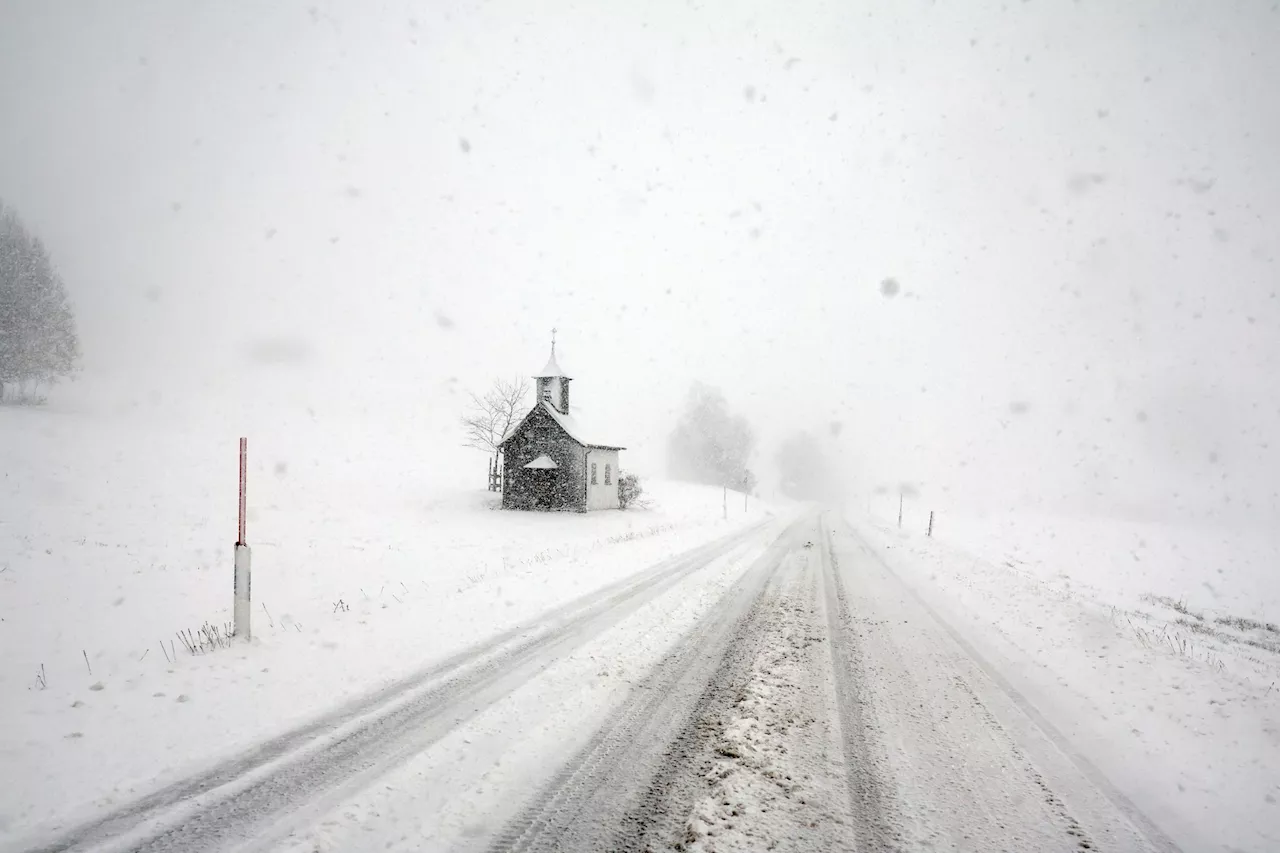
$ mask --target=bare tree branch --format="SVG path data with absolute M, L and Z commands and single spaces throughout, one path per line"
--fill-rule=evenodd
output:
M 517 378 L 510 381 L 496 380 L 483 397 L 470 393 L 471 403 L 469 410 L 461 419 L 464 435 L 464 445 L 496 456 L 499 451 L 499 446 L 507 433 L 525 414 L 529 385 L 527 379 Z

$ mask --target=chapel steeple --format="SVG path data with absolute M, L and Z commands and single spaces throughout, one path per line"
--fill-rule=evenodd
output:
M 569 385 L 571 378 L 565 375 L 557 362 L 556 355 L 556 342 L 555 338 L 557 330 L 552 328 L 551 352 L 547 364 L 539 374 L 535 375 L 537 395 L 538 401 L 545 401 L 562 414 L 569 415 Z

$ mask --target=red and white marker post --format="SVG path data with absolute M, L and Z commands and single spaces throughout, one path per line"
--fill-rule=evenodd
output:
M 234 552 L 234 603 L 233 612 L 235 637 L 247 642 L 251 639 L 250 549 L 246 541 L 247 438 L 241 437 L 239 441 L 239 512 L 238 535 Z

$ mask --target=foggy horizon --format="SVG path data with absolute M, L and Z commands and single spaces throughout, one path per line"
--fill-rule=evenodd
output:
M 279 3 L 266 8 L 154 2 L 69 6 L 17 3 L 0 32 L 0 196 L 46 244 L 71 293 L 85 351 L 82 376 L 55 391 L 54 403 L 133 401 L 159 412 L 210 403 L 232 419 L 305 411 L 416 430 L 450 448 L 469 392 L 542 367 L 555 326 L 563 365 L 574 378 L 572 402 L 629 448 L 622 464 L 660 475 L 666 440 L 692 381 L 718 387 L 759 434 L 755 467 L 767 478 L 778 443 L 802 428 L 824 439 L 859 501 L 876 487 L 913 483 L 936 505 L 1035 506 L 1118 515 L 1268 526 L 1277 514 L 1280 322 L 1274 242 L 1280 214 L 1280 104 L 1269 91 L 1280 74 L 1280 15 L 1268 4 L 969 2 L 958 8 L 662 4 L 595 11 L 558 3 L 534 17 L 512 4 L 416 9 L 413 4 Z

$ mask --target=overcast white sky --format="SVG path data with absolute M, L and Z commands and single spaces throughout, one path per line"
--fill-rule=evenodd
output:
M 937 500 L 1015 502 L 1039 496 L 1053 504 L 1141 514 L 1228 507 L 1270 521 L 1280 506 L 1280 267 L 1280 14 L 1275 3 L 1172 0 L 898 3 L 734 0 L 568 3 L 255 2 L 6 0 L 0 12 L 0 193 L 47 242 L 75 298 L 87 356 L 83 386 L 127 379 L 135 392 L 248 399 L 288 386 L 279 404 L 361 408 L 373 417 L 420 420 L 442 435 L 460 412 L 460 390 L 541 367 L 555 325 L 580 404 L 646 468 L 658 468 L 664 436 L 691 379 L 715 384 L 760 427 L 763 459 L 786 431 L 839 424 L 841 458 L 858 485 L 919 480 Z

